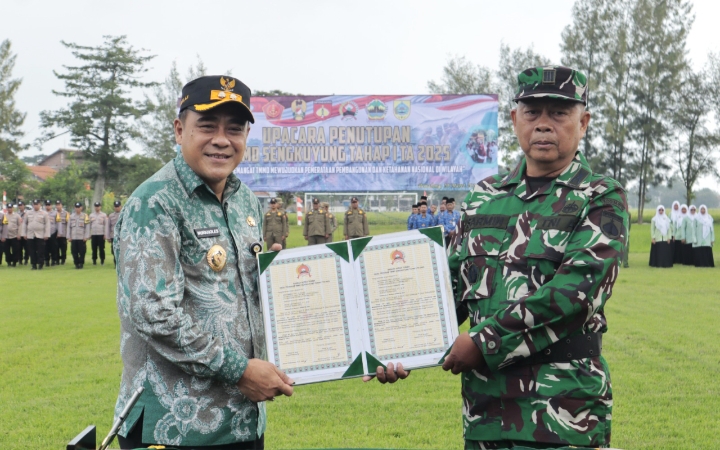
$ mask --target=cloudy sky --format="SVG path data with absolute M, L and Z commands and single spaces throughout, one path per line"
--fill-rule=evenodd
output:
M 39 134 L 39 111 L 62 107 L 65 101 L 50 92 L 64 87 L 52 73 L 75 63 L 70 51 L 61 45 L 60 40 L 91 46 L 101 44 L 103 35 L 126 35 L 132 45 L 155 55 L 145 80 L 158 82 L 166 76 L 173 61 L 184 71 L 200 57 L 212 74 L 228 71 L 255 90 L 279 89 L 305 94 L 428 94 L 427 81 L 440 79 L 444 63 L 453 55 L 463 55 L 475 63 L 496 67 L 502 42 L 514 47 L 534 46 L 535 50 L 559 62 L 561 31 L 572 21 L 571 10 L 574 0 L 523 0 L 501 1 L 424 0 L 300 1 L 282 0 L 213 2 L 196 0 L 125 0 L 121 1 L 89 0 L 2 0 L 0 19 L 0 40 L 10 38 L 17 57 L 14 75 L 24 80 L 16 99 L 18 108 L 28 113 L 25 123 L 26 142 L 31 143 Z M 694 0 L 695 23 L 688 40 L 689 56 L 695 68 L 703 67 L 708 51 L 720 51 L 720 38 L 717 29 L 720 5 L 716 0 Z M 45 144 L 42 152 L 47 153 L 70 143 L 64 135 Z

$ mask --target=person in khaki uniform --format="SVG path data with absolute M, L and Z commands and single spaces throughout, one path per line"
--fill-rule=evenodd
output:
M 338 226 L 336 217 L 331 213 L 329 207 L 329 203 L 323 202 L 320 207 L 324 208 L 327 214 L 330 226 L 329 232 L 329 236 L 326 242 L 333 242 L 333 234 L 335 230 L 336 230 Z
M 2 237 L 4 232 L 5 224 L 5 216 L 1 209 L 0 212 L 0 266 L 2 265 L 2 261 L 5 254 L 5 238 Z M 7 263 L 8 261 L 8 266 L 10 266 L 10 262 L 6 259 Z
M 32 266 L 32 270 L 42 270 L 44 265 L 45 251 L 45 245 L 50 236 L 51 230 L 50 219 L 46 211 L 41 210 L 40 200 L 35 199 L 33 202 L 33 209 L 27 212 L 23 221 L 21 236 L 28 242 L 28 248 Z
M 320 208 L 320 204 L 319 199 L 313 197 L 312 204 L 312 210 L 307 213 L 305 217 L 303 234 L 309 245 L 323 244 L 326 243 L 330 232 L 330 224 L 328 216 L 324 210 Z
M 366 212 L 359 208 L 358 198 L 354 196 L 351 200 L 351 207 L 346 213 L 344 219 L 344 228 L 345 240 L 360 237 L 365 237 L 369 235 L 369 229 Z
M 20 258 L 20 237 L 22 225 L 22 219 L 19 214 L 15 213 L 13 204 L 9 203 L 7 206 L 7 212 L 2 219 L 2 234 L 0 234 L 0 240 L 4 241 L 6 261 L 9 267 L 15 267 Z
M 70 213 L 63 209 L 63 203 L 58 199 L 55 203 L 56 207 L 55 211 L 51 214 L 51 219 L 55 221 L 57 225 L 57 248 L 56 253 L 54 256 L 54 265 L 65 264 L 67 252 L 67 230 L 70 217 Z
M 92 257 L 93 265 L 97 265 L 98 250 L 100 258 L 101 265 L 104 265 L 105 255 L 105 250 L 106 228 L 108 219 L 106 214 L 101 211 L 101 202 L 95 202 L 94 204 L 95 212 L 90 214 L 90 229 L 91 239 Z
M 50 236 L 46 242 L 44 254 L 44 258 L 48 266 L 53 266 L 57 264 L 57 235 L 58 227 L 55 214 L 52 208 L 52 203 L 48 198 L 44 202 L 46 214 L 47 212 L 50 223 Z
M 19 233 L 18 237 L 19 245 L 19 250 L 17 262 L 18 262 L 22 265 L 24 259 L 24 265 L 27 265 L 29 258 L 28 241 L 22 238 L 22 237 Z M 27 210 L 26 212 L 26 207 L 23 201 L 18 201 L 17 206 L 17 213 L 24 222 Z
M 105 236 L 107 240 L 111 245 L 111 252 L 113 255 L 114 263 L 115 268 L 116 266 L 115 250 L 114 237 L 114 230 L 115 226 L 118 221 L 120 216 L 121 206 L 121 202 L 116 200 L 113 205 L 114 207 L 114 212 L 109 215 L 106 224 Z
M 268 251 L 275 243 L 281 244 L 282 248 L 285 248 L 287 238 L 289 234 L 289 227 L 286 213 L 279 211 L 277 199 L 274 198 L 270 200 L 270 210 L 265 215 L 263 223 L 263 238 L 266 243 Z
M 68 222 L 67 235 L 71 242 L 71 252 L 76 269 L 83 269 L 86 251 L 86 242 L 90 237 L 90 217 L 82 211 L 82 204 L 79 202 L 75 202 L 75 212 L 71 214 Z

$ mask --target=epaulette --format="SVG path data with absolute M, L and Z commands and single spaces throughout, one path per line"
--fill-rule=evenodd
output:
M 332 214 L 328 214 L 329 219 L 330 218 L 333 218 L 333 215 Z
M 352 214 L 352 210 L 348 210 L 346 213 L 347 215 L 351 215 Z
M 309 215 L 313 214 L 313 211 L 310 211 L 306 214 Z
M 265 214 L 267 215 L 265 216 L 270 216 L 271 214 L 271 212 L 269 212 Z
M 360 209 L 359 212 L 359 214 L 364 214 L 364 211 Z
M 278 217 L 279 216 L 282 216 L 282 213 L 281 212 L 277 212 Z
M 325 212 L 321 209 L 319 209 L 319 213 L 322 214 Z

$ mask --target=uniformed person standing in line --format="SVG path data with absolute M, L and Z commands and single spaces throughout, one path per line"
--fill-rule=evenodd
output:
M 113 256 L 114 262 L 114 266 L 116 267 L 115 249 L 114 238 L 114 229 L 117 222 L 120 216 L 121 208 L 121 202 L 117 200 L 113 202 L 114 212 L 109 215 L 106 224 L 105 236 L 107 240 L 111 245 L 111 252 Z
M 14 205 L 11 203 L 7 203 L 7 212 L 4 216 L 3 221 L 2 239 L 4 239 L 6 260 L 9 267 L 15 267 L 20 259 L 21 234 L 22 228 L 22 219 L 20 215 L 14 212 Z
M 19 250 L 17 262 L 22 265 L 24 260 L 24 265 L 27 265 L 29 260 L 28 241 L 24 239 L 20 235 L 18 236 L 19 242 Z M 24 222 L 25 216 L 27 211 L 25 205 L 23 201 L 18 201 L 17 206 L 17 213 Z
M 51 201 L 48 199 L 45 200 L 45 210 L 48 215 L 50 223 L 50 236 L 46 242 L 44 256 L 44 258 L 48 266 L 52 266 L 56 265 L 57 255 L 57 243 L 58 223 L 56 219 L 56 214 L 54 214 Z
M 305 219 L 303 232 L 304 238 L 308 241 L 308 245 L 324 244 L 329 236 L 330 224 L 326 212 L 320 208 L 319 199 L 313 197 L 312 204 L 312 210 L 307 213 Z
M 593 171 L 578 149 L 591 117 L 587 110 L 587 76 L 574 69 L 558 66 L 529 68 L 518 75 L 517 107 L 511 111 L 512 124 L 525 157 L 511 174 L 491 176 L 479 182 L 462 203 L 463 218 L 449 250 L 449 265 L 458 304 L 458 323 L 469 316 L 471 329 L 457 337 L 442 369 L 462 374 L 463 426 L 466 449 L 609 447 L 613 397 L 607 362 L 600 353 L 607 322 L 604 312 L 616 282 L 627 238 L 628 219 L 626 195 L 620 183 Z
M 94 203 L 95 212 L 90 214 L 90 227 L 91 239 L 92 257 L 93 265 L 97 265 L 98 250 L 100 257 L 101 265 L 104 265 L 105 255 L 105 246 L 107 219 L 108 221 L 107 215 L 101 211 L 101 204 L 99 201 Z
M 455 235 L 461 218 L 460 212 L 455 210 L 455 198 L 451 198 L 447 200 L 445 213 L 439 215 L 438 220 L 438 224 L 443 226 L 443 228 L 445 239 L 445 244 L 446 248 L 449 248 L 450 242 Z
M 328 202 L 323 202 L 321 205 L 325 210 L 328 217 L 330 226 L 329 231 L 329 236 L 326 242 L 328 243 L 333 242 L 333 233 L 338 227 L 336 218 L 330 211 Z
M 57 250 L 54 259 L 56 265 L 61 264 L 65 265 L 67 249 L 67 227 L 70 217 L 70 213 L 63 209 L 63 203 L 57 199 L 55 203 L 56 209 L 52 216 L 57 224 L 58 231 L 57 232 Z
M 415 217 L 413 224 L 413 229 L 421 229 L 436 226 L 435 218 L 428 212 L 427 203 L 421 203 L 419 209 L 419 213 Z
M 90 217 L 82 211 L 82 203 L 76 202 L 74 206 L 75 212 L 71 214 L 68 223 L 67 236 L 71 243 L 71 253 L 76 269 L 83 269 L 86 251 L 86 243 L 90 236 Z
M 412 207 L 412 211 L 410 215 L 407 220 L 407 229 L 410 230 L 414 229 L 414 220 L 417 215 L 419 212 L 419 205 L 417 204 L 413 204 Z
M 278 210 L 278 203 L 276 198 L 272 198 L 270 201 L 270 210 L 265 215 L 263 223 L 263 238 L 266 243 L 268 252 L 275 243 L 281 244 L 283 249 L 285 247 L 287 238 L 289 234 L 289 227 L 286 213 Z
M 5 243 L 6 239 L 3 236 L 5 225 L 6 224 L 5 215 L 0 208 L 0 266 L 2 265 L 2 261 L 5 254 Z M 10 263 L 8 259 L 5 259 L 9 267 Z
M 50 238 L 51 228 L 50 219 L 46 211 L 41 210 L 40 200 L 36 199 L 32 201 L 33 206 L 33 210 L 27 212 L 23 221 L 22 231 L 21 235 L 28 243 L 28 247 L 32 266 L 32 270 L 42 270 L 44 265 L 45 251 L 46 241 Z
M 344 230 L 345 240 L 356 238 L 369 236 L 369 229 L 366 212 L 359 208 L 358 197 L 352 197 L 350 208 L 346 213 L 344 219 Z

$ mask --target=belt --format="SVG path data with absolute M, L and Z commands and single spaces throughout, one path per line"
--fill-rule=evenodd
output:
M 557 362 L 567 362 L 573 360 L 595 357 L 601 355 L 602 345 L 602 333 L 592 333 L 578 334 L 564 338 L 549 346 L 540 352 L 532 355 L 517 363 L 520 366 L 542 364 Z

